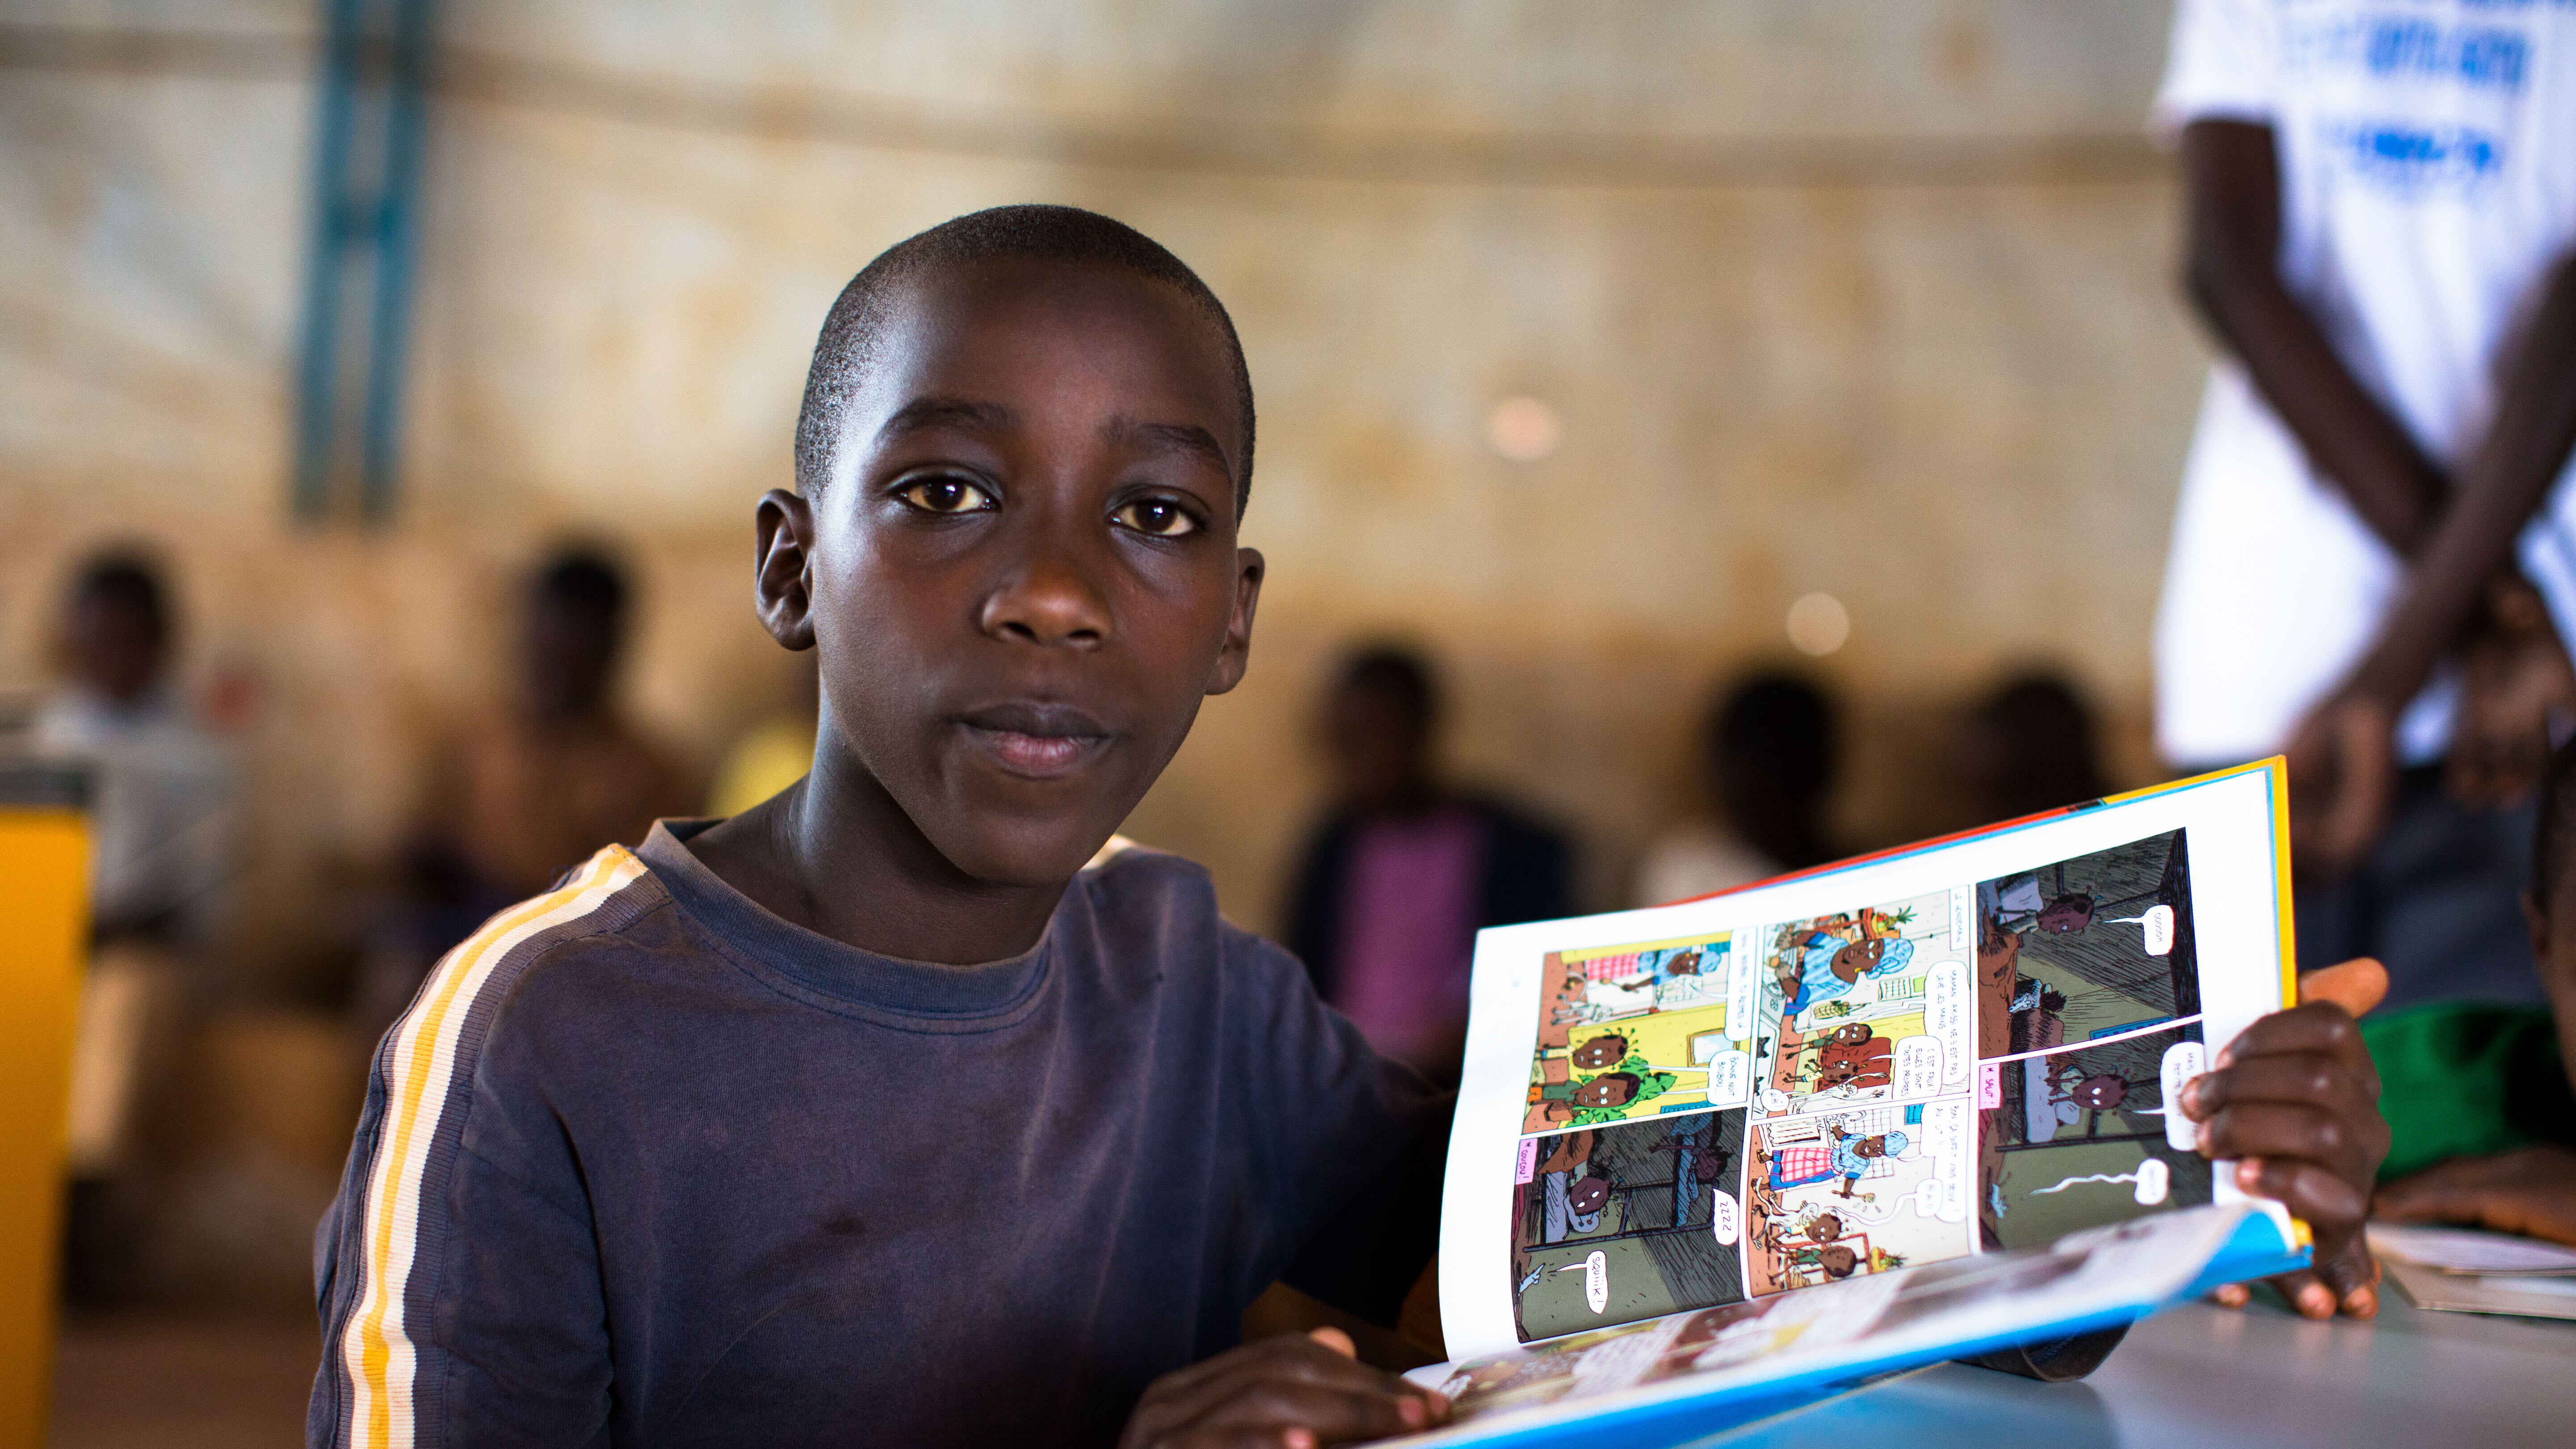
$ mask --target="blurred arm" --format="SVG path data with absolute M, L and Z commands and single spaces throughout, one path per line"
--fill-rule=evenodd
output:
M 2185 288 L 2200 313 L 2227 348 L 2241 360 L 2256 387 L 2302 447 L 2312 465 L 2340 490 L 2364 522 L 2401 558 L 2414 558 L 2431 537 L 2445 500 L 2446 480 L 2397 419 L 2353 377 L 2306 309 L 2286 289 L 2278 271 L 2281 219 L 2278 167 L 2271 127 L 2236 121 L 2204 120 L 2188 124 L 2181 137 L 2187 212 Z
M 2541 506 L 2576 445 L 2576 249 L 2561 256 L 2544 279 L 2541 304 L 2512 364 L 2503 373 L 2498 412 L 2487 436 L 2462 471 L 2458 495 L 2418 557 L 2408 590 L 2355 674 L 2348 692 L 2392 707 L 2412 697 L 2483 602 L 2487 583 L 2510 565 L 2519 531 Z

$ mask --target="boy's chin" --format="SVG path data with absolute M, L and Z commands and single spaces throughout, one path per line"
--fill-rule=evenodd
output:
M 985 885 L 1009 888 L 1061 887 L 1072 879 L 1097 853 L 1112 832 L 1079 825 L 1048 829 L 1023 826 L 978 833 L 972 838 L 943 843 L 943 853 L 960 872 Z

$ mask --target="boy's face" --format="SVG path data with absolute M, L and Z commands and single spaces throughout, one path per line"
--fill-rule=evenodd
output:
M 1183 741 L 1203 696 L 1232 689 L 1244 670 L 1263 561 L 1236 546 L 1236 483 L 1245 431 L 1218 328 L 1177 290 L 1115 269 L 1027 263 L 941 268 L 906 284 L 891 301 L 866 378 L 846 413 L 830 482 L 816 501 L 774 492 L 761 505 L 763 620 L 784 643 L 818 647 L 827 740 L 816 783 L 842 797 L 889 800 L 953 867 L 981 883 L 1036 886 L 1067 880 L 1117 827 Z M 840 779 L 845 755 L 865 778 Z

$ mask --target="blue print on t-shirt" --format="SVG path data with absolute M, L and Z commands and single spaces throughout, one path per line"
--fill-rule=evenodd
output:
M 2497 136 L 2471 127 L 2429 126 L 2403 121 L 2327 121 L 2319 126 L 2325 150 L 2354 178 L 2384 189 L 2405 192 L 2464 189 L 2490 178 L 2502 169 L 2505 147 Z
M 2381 78 L 2414 77 L 2519 93 L 2525 84 L 2530 44 L 2521 32 L 2487 26 L 2450 27 L 2416 16 L 2347 16 L 2295 24 L 2287 36 L 2286 59 L 2293 71 L 2350 70 Z

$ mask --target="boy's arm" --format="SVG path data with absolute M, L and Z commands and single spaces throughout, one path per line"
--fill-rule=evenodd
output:
M 1147 1389 L 1119 1441 L 1120 1449 L 1304 1449 L 1403 1434 L 1439 1425 L 1449 1418 L 1450 1403 L 1443 1395 L 1357 1362 L 1350 1337 L 1329 1326 L 1304 1335 L 1267 1338 L 1164 1376 Z
M 2312 1267 L 2272 1280 L 2285 1297 L 2305 1316 L 2328 1319 L 2339 1309 L 2360 1318 L 2376 1313 L 2378 1271 L 2362 1231 L 2372 1183 L 2389 1146 L 2390 1131 L 2378 1111 L 2379 1079 L 2353 1018 L 2375 1006 L 2386 990 L 2386 973 L 2378 962 L 2363 958 L 2299 977 L 2300 1005 L 2258 1020 L 2220 1053 L 2212 1069 L 2185 1087 L 2180 1106 L 2200 1125 L 2199 1148 L 2207 1157 L 2236 1160 L 2236 1182 L 2246 1192 L 2278 1200 L 2314 1233 Z M 2230 1307 L 2248 1300 L 2242 1285 L 2232 1285 L 2216 1295 Z
M 597 1243 L 561 1124 L 520 1074 L 461 1050 L 420 1074 L 392 1072 L 395 1039 L 422 1026 L 417 1012 L 398 1024 L 379 1056 L 344 1182 L 316 1247 L 323 1358 L 308 1415 L 308 1449 L 345 1449 L 401 1443 L 429 1449 L 507 1442 L 576 1446 L 608 1442 L 611 1365 Z M 439 1092 L 438 1067 L 451 1065 L 465 1089 Z

